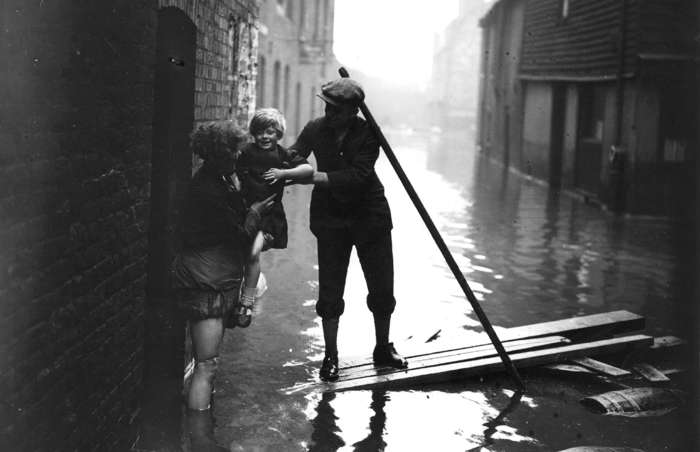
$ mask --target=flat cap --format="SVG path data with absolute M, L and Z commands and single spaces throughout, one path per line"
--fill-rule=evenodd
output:
M 321 99 L 330 104 L 335 106 L 346 105 L 358 106 L 364 99 L 365 95 L 363 90 L 359 83 L 349 78 L 341 78 L 326 83 L 322 85 L 320 94 L 317 94 Z

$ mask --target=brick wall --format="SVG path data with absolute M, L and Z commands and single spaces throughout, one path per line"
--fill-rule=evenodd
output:
M 139 0 L 110 0 L 68 3 L 45 0 L 6 0 L 0 4 L 0 58 L 0 247 L 0 450 L 127 450 L 137 435 L 135 424 L 140 412 L 144 362 L 144 329 L 153 110 L 153 91 L 158 2 Z M 253 23 L 254 2 L 208 1 L 172 2 L 195 17 L 199 28 L 197 56 L 196 121 L 247 116 L 252 107 L 243 102 L 253 94 L 255 38 L 248 39 L 243 75 L 239 75 L 236 103 L 231 101 L 231 48 L 228 44 L 229 17 L 237 17 L 248 26 Z
M 254 110 L 256 68 L 257 64 L 257 29 L 255 23 L 257 16 L 256 0 L 158 0 L 158 7 L 175 6 L 185 11 L 197 27 L 197 58 L 195 88 L 195 121 L 200 122 L 221 119 L 235 119 L 241 126 L 246 126 Z
M 89 450 L 103 443 L 102 451 L 118 446 L 120 438 L 128 437 L 132 416 L 137 410 L 142 361 L 143 307 L 147 242 L 146 238 L 153 82 L 154 8 L 146 1 L 81 2 L 79 6 L 65 2 L 9 0 L 2 3 L 2 91 L 0 95 L 0 263 L 0 379 L 2 428 L 0 442 L 1 450 Z

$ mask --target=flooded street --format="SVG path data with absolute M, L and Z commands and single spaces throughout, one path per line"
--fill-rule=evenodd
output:
M 215 440 L 234 451 L 355 451 L 554 451 L 582 445 L 638 448 L 648 452 L 683 450 L 689 435 L 687 410 L 681 409 L 661 417 L 635 418 L 603 416 L 590 412 L 577 402 L 582 397 L 611 389 L 602 385 L 535 372 L 522 373 L 528 390 L 520 398 L 505 375 L 395 391 L 353 391 L 336 394 L 285 394 L 284 389 L 316 379 L 323 346 L 321 327 L 313 306 L 317 293 L 316 243 L 308 228 L 309 186 L 294 186 L 284 195 L 291 241 L 287 250 L 265 252 L 262 265 L 269 287 L 249 328 L 227 330 L 214 400 Z M 551 194 L 547 189 L 476 156 L 472 138 L 464 136 L 431 136 L 395 132 L 386 136 L 497 332 L 502 328 L 622 309 L 646 316 L 648 335 L 684 334 L 684 325 L 679 322 L 692 308 L 692 247 L 668 220 L 618 218 L 570 196 Z M 397 310 L 393 316 L 391 337 L 401 353 L 439 333 L 436 344 L 468 343 L 482 328 L 384 155 L 376 165 L 393 212 Z M 341 358 L 369 355 L 374 345 L 372 318 L 365 304 L 366 287 L 356 258 L 353 254 L 345 292 L 346 310 L 341 320 L 338 340 Z

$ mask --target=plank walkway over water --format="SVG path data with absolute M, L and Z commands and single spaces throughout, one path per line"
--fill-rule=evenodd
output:
M 653 344 L 653 338 L 641 335 L 613 338 L 609 336 L 644 329 L 644 318 L 627 311 L 610 312 L 516 327 L 498 333 L 509 356 L 518 368 L 585 358 L 595 354 L 628 351 L 637 347 L 648 347 Z M 358 389 L 384 388 L 436 382 L 476 375 L 502 370 L 502 362 L 488 337 L 484 336 L 465 346 L 436 350 L 434 344 L 426 344 L 406 354 L 410 364 L 406 370 L 374 366 L 370 358 L 342 362 L 337 382 L 306 382 L 287 389 L 287 393 L 315 390 L 326 391 L 340 391 Z
M 447 363 L 436 366 L 402 370 L 384 368 L 376 369 L 375 375 L 357 378 L 343 379 L 333 383 L 322 383 L 323 390 L 334 392 L 355 389 L 365 389 L 386 388 L 390 384 L 403 386 L 407 385 L 431 383 L 478 375 L 503 370 L 503 365 L 499 356 L 493 356 L 465 361 Z M 653 343 L 653 337 L 644 335 L 633 335 L 619 338 L 606 339 L 584 343 L 571 344 L 529 351 L 523 351 L 509 354 L 511 361 L 518 367 L 522 368 L 545 364 L 573 357 L 579 357 L 597 353 L 612 353 L 626 351 L 639 347 L 647 347 Z
M 645 326 L 645 321 L 643 317 L 628 311 L 621 310 L 576 317 L 521 326 L 507 329 L 497 333 L 499 338 L 504 344 L 508 341 L 558 335 L 564 336 L 573 342 L 608 337 L 613 335 L 643 330 Z M 451 346 L 438 351 L 433 343 L 414 346 L 405 357 L 409 359 L 428 354 L 460 350 L 481 346 L 491 346 L 490 340 L 486 334 L 482 334 L 471 343 L 460 346 Z M 360 359 L 340 360 L 341 368 L 365 364 L 372 365 L 370 356 Z

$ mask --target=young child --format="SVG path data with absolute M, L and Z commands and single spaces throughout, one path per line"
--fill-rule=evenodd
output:
M 248 129 L 254 141 L 246 145 L 242 150 L 238 160 L 236 172 L 241 184 L 241 191 L 247 206 L 276 194 L 274 205 L 262 218 L 261 229 L 253 241 L 246 267 L 244 288 L 238 306 L 233 310 L 237 326 L 246 327 L 251 323 L 252 308 L 255 301 L 256 288 L 260 277 L 260 253 L 270 248 L 284 249 L 287 245 L 287 222 L 282 203 L 283 189 L 287 180 L 294 181 L 310 177 L 313 173 L 313 168 L 304 158 L 291 154 L 278 143 L 285 131 L 285 119 L 279 111 L 273 108 L 256 110 Z

